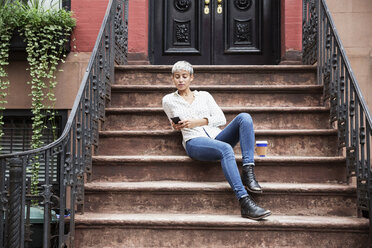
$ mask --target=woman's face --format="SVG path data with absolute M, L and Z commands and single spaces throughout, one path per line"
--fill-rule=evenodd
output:
M 184 70 L 176 72 L 172 75 L 172 80 L 178 91 L 184 91 L 188 89 L 190 85 L 190 84 L 193 80 L 193 75 L 189 75 L 191 74 L 187 71 Z

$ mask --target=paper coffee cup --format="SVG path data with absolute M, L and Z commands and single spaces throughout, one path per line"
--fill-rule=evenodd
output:
M 267 153 L 268 142 L 266 141 L 256 141 L 256 152 L 259 157 L 265 157 Z

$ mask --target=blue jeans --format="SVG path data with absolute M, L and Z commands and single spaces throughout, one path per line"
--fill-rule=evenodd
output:
M 252 117 L 246 113 L 241 113 L 220 132 L 215 139 L 204 137 L 194 138 L 186 142 L 186 152 L 191 158 L 202 161 L 212 161 L 221 160 L 223 172 L 227 180 L 238 199 L 248 194 L 242 183 L 240 175 L 235 158 L 233 148 L 239 141 L 242 151 L 243 165 L 250 164 L 254 164 L 254 148 L 255 138 Z

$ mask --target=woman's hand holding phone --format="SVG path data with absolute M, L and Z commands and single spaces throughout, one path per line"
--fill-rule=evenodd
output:
M 175 130 L 179 130 L 183 128 L 194 128 L 200 126 L 208 125 L 208 121 L 206 118 L 202 119 L 195 119 L 178 121 L 175 119 L 177 121 L 177 124 L 175 123 L 174 118 L 170 118 L 172 119 L 172 126 Z
M 171 124 L 173 128 L 174 129 L 179 131 L 182 127 L 181 127 L 180 123 L 181 121 L 179 117 L 172 117 L 171 120 L 172 120 Z
M 179 124 L 180 120 L 181 121 L 179 117 L 172 117 L 171 119 L 174 124 Z

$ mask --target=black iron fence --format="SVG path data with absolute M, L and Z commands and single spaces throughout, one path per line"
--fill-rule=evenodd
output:
M 74 232 L 75 226 L 74 219 L 76 212 L 83 212 L 84 194 L 84 182 L 90 180 L 93 154 L 98 145 L 98 131 L 104 121 L 105 113 L 105 103 L 110 100 L 110 86 L 114 79 L 114 63 L 125 64 L 127 55 L 128 25 L 128 0 L 110 0 L 98 37 L 85 74 L 63 133 L 56 141 L 41 148 L 24 152 L 0 155 L 0 248 L 4 247 L 11 248 L 38 246 L 35 242 L 39 240 L 44 248 L 51 247 L 74 247 Z M 29 172 L 31 165 L 36 163 L 44 164 L 43 176 L 39 176 L 39 195 L 31 195 Z M 57 179 L 54 171 L 57 164 L 58 174 Z
M 343 151 L 346 156 L 348 175 L 349 179 L 355 175 L 357 186 L 358 217 L 366 217 L 370 219 L 370 240 L 372 240 L 372 225 L 371 178 L 371 151 L 372 119 L 362 95 L 361 91 L 351 67 L 343 46 L 334 24 L 325 0 L 303 0 L 303 62 L 306 64 L 312 64 L 317 63 L 318 73 L 318 83 L 324 85 L 324 97 L 325 103 L 329 104 L 331 108 L 331 122 L 337 124 L 338 134 L 338 145 L 341 153 Z

